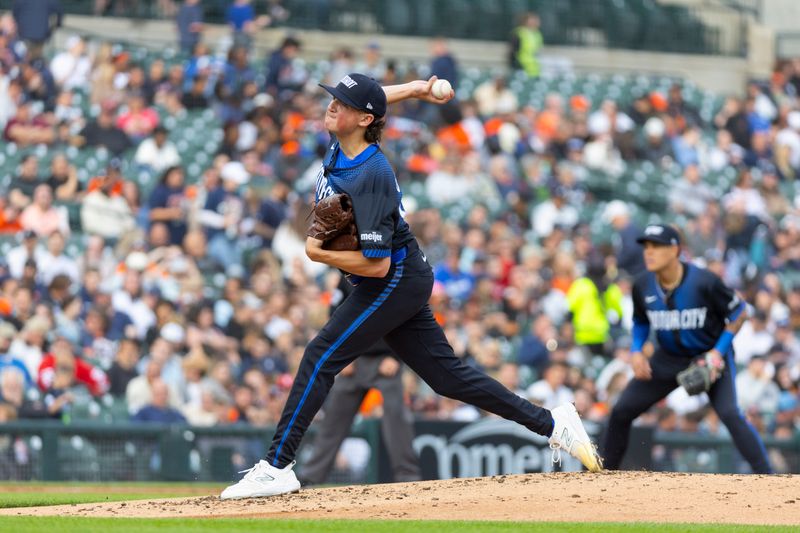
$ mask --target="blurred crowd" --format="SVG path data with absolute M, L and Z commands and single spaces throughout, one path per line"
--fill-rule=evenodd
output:
M 137 62 L 121 47 L 74 36 L 33 56 L 9 14 L 0 17 L 0 121 L 5 143 L 27 154 L 3 184 L 0 231 L 13 242 L 0 271 L 0 419 L 75 417 L 82 405 L 117 406 L 134 421 L 270 425 L 277 421 L 305 345 L 327 319 L 329 305 L 338 299 L 339 273 L 304 257 L 304 240 L 312 188 L 328 139 L 321 120 L 328 100 L 316 83 L 336 83 L 346 72 L 363 72 L 389 85 L 434 74 L 452 81 L 458 99 L 442 107 L 413 100 L 392 106 L 381 146 L 394 165 L 403 190 L 405 215 L 435 271 L 436 282 L 430 304 L 459 357 L 491 374 L 509 388 L 547 408 L 572 400 L 584 418 L 602 423 L 632 373 L 628 364 L 631 279 L 644 268 L 635 239 L 644 222 L 635 203 L 598 201 L 587 183 L 590 175 L 620 176 L 631 166 L 648 160 L 663 176 L 675 176 L 662 220 L 679 220 L 685 236 L 684 258 L 712 269 L 743 294 L 752 307 L 752 317 L 735 339 L 739 404 L 762 433 L 789 439 L 800 424 L 800 198 L 785 194 L 800 170 L 800 60 L 778 64 L 770 80 L 750 83 L 706 120 L 683 97 L 680 81 L 665 92 L 634 94 L 630 101 L 592 101 L 591 95 L 548 94 L 538 109 L 510 87 L 524 72 L 491 77 L 468 92 L 457 90 L 461 71 L 445 40 L 432 40 L 428 64 L 399 64 L 375 41 L 363 49 L 339 48 L 317 66 L 302 62 L 302 37 L 289 35 L 266 58 L 254 54 L 244 36 L 222 51 L 202 41 L 202 17 L 181 23 L 181 5 L 177 25 L 184 60 Z M 703 396 L 689 398 L 679 389 L 643 418 L 664 430 L 724 434 Z M 213 112 L 214 129 L 195 133 L 220 140 L 195 177 L 186 169 L 202 159 L 177 149 L 168 118 Z M 474 408 L 435 395 L 409 371 L 405 374 L 406 400 L 418 417 L 470 421 L 485 415 Z M 86 173 L 69 154 L 72 149 L 107 151 L 105 164 Z M 705 181 L 708 173 L 731 168 L 737 178 L 721 197 Z M 364 408 L 364 416 L 380 415 L 379 400 Z M 42 152 L 53 154 L 46 168 L 39 164 Z M 80 210 L 78 218 L 68 216 L 69 204 Z

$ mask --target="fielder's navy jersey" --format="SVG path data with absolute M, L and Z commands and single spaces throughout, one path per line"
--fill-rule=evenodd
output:
M 370 258 L 390 257 L 393 250 L 401 249 L 414 238 L 407 223 L 403 219 L 400 212 L 402 194 L 392 168 L 382 151 L 375 143 L 371 145 L 352 160 L 346 157 L 339 148 L 338 140 L 333 139 L 317 178 L 316 187 L 316 201 L 337 193 L 346 193 L 351 197 L 363 256 Z
M 632 292 L 634 308 L 634 337 L 637 336 L 636 328 L 647 328 L 647 332 L 642 331 L 645 338 L 650 330 L 654 330 L 660 347 L 671 354 L 692 357 L 699 355 L 714 348 L 728 322 L 736 319 L 746 306 L 734 291 L 725 285 L 719 277 L 704 269 L 684 263 L 684 273 L 680 284 L 667 295 L 658 282 L 654 273 L 646 272 L 637 277 Z

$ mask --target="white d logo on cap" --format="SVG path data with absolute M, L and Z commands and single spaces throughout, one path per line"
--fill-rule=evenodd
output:
M 341 80 L 340 83 L 345 85 L 349 88 L 351 88 L 357 85 L 357 82 L 350 77 L 349 75 L 345 75 Z
M 660 235 L 664 232 L 664 228 L 660 226 L 648 226 L 645 230 L 645 235 Z

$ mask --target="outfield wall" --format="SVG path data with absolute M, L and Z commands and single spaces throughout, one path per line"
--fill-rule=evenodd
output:
M 235 425 L 201 428 L 182 425 L 74 423 L 21 421 L 0 425 L 0 480 L 93 481 L 228 481 L 264 455 L 274 429 Z M 553 465 L 547 439 L 511 422 L 494 418 L 484 418 L 473 423 L 416 420 L 414 447 L 419 457 L 423 479 L 441 479 L 507 474 L 581 470 L 579 462 L 563 453 L 561 465 Z M 725 473 L 747 473 L 747 467 L 728 438 L 682 433 L 660 433 L 649 427 L 634 427 L 625 468 L 635 470 Z M 391 470 L 380 430 L 380 420 L 364 420 L 354 426 L 352 435 L 355 440 L 348 442 L 349 468 L 337 470 L 329 481 L 335 483 L 370 483 L 392 481 Z M 779 473 L 800 473 L 800 435 L 791 440 L 768 439 L 766 443 L 774 466 Z M 298 454 L 298 470 L 302 475 L 302 465 L 313 449 L 314 429 L 313 425 Z M 600 440 L 601 426 L 587 422 L 587 428 L 595 442 Z

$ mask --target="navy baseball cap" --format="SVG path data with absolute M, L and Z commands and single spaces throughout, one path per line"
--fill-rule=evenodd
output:
M 637 243 L 642 244 L 646 242 L 650 242 L 663 245 L 681 245 L 681 239 L 677 230 L 673 227 L 669 225 L 657 224 L 652 224 L 647 226 L 642 234 L 636 240 Z
M 349 106 L 372 114 L 378 117 L 384 117 L 387 105 L 385 92 L 377 81 L 365 75 L 357 73 L 352 73 L 343 77 L 335 87 L 318 84 L 334 97 Z

